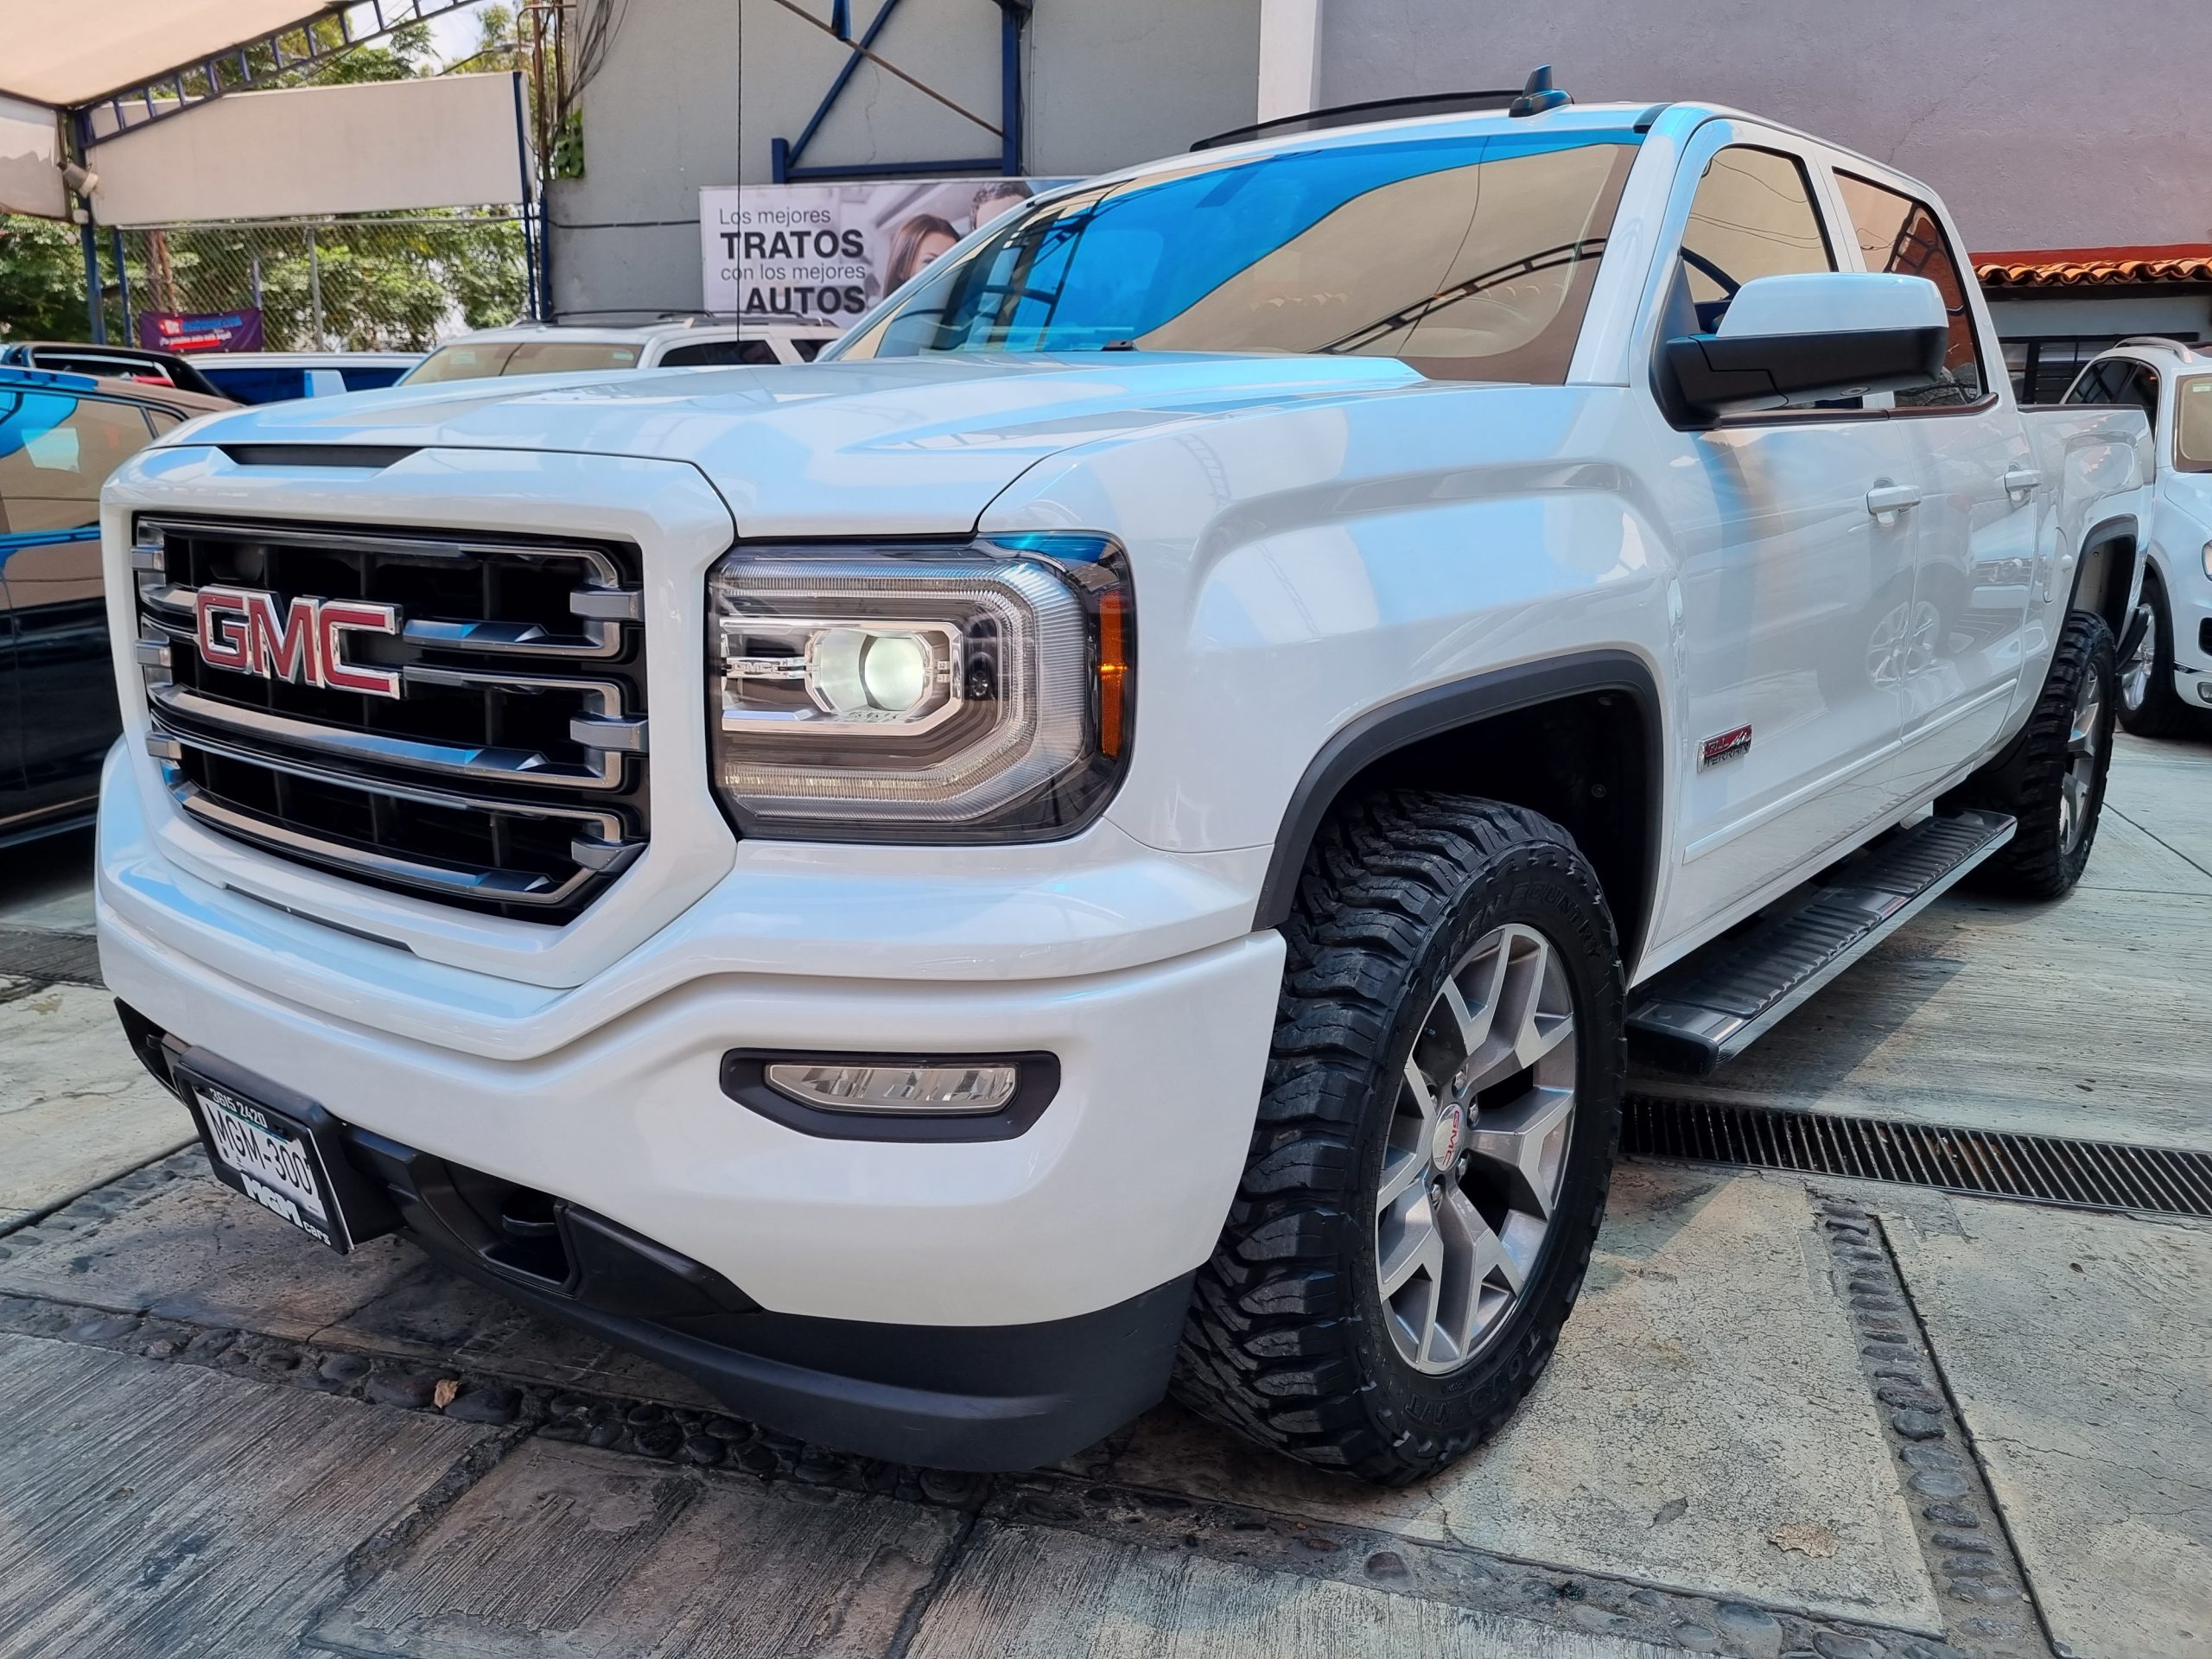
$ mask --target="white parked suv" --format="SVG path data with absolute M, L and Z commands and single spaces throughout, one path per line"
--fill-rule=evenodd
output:
M 2044 897 L 2072 886 L 2094 842 L 2112 724 L 2114 631 L 2133 608 L 2152 454 L 2139 411 L 2018 409 L 1949 219 L 1921 184 L 1754 117 L 1693 105 L 1575 107 L 1540 94 L 1500 108 L 1348 125 L 1323 115 L 1062 189 L 984 227 L 880 306 L 816 365 L 413 388 L 220 416 L 168 434 L 109 483 L 103 519 L 126 733 L 105 773 L 97 882 L 102 964 L 140 1053 L 192 1106 L 220 1178 L 337 1249 L 392 1229 L 531 1306 L 659 1358 L 773 1427 L 874 1457 L 988 1470 L 1053 1459 L 1115 1428 L 1166 1390 L 1285 1453 L 1385 1482 L 1433 1471 L 1498 1426 L 1543 1368 L 1583 1277 L 1605 1198 L 1629 1046 L 1694 1071 L 1722 1062 L 1867 944 L 1962 874 Z
M 2120 669 L 2120 718 L 2130 731 L 2152 737 L 2208 728 L 2212 703 L 2212 352 L 2171 340 L 2145 337 L 2128 340 L 2086 365 L 2063 399 L 2069 404 L 2113 404 L 2142 409 L 2152 423 L 2158 466 L 2144 551 L 2144 574 L 2136 615 L 2126 632 Z
M 810 361 L 835 334 L 783 328 L 745 327 L 705 317 L 685 317 L 634 326 L 599 326 L 575 323 L 524 323 L 480 331 L 441 346 L 406 373 L 403 384 L 413 385 L 512 376 L 662 368 L 792 364 Z

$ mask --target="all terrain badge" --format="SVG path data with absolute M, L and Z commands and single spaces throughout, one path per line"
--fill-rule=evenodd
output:
M 1751 744 L 1753 728 L 1748 724 L 1707 739 L 1701 746 L 1700 769 L 1707 769 L 1747 753 Z

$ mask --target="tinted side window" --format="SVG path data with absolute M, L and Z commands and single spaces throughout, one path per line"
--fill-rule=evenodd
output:
M 764 340 L 730 340 L 698 342 L 673 347 L 663 353 L 659 366 L 721 365 L 762 365 L 774 364 L 777 360 L 772 348 Z
M 257 404 L 298 399 L 307 394 L 306 372 L 297 367 L 244 366 L 210 367 L 204 371 L 224 395 L 242 403 Z
M 99 486 L 117 467 L 149 441 L 152 435 L 144 415 L 134 405 L 45 391 L 10 394 L 0 405 L 0 502 L 3 500 L 8 531 L 16 534 L 76 529 L 97 524 Z
M 2105 394 L 2102 389 L 2103 365 L 2094 364 L 2084 368 L 2066 393 L 2063 402 L 2071 404 L 2087 404 L 2103 401 Z
M 2126 394 L 2126 399 L 2142 407 L 2155 426 L 2160 392 L 2160 381 L 2157 371 L 2146 365 L 2138 365 Z
M 1924 202 L 1840 171 L 1835 175 L 1868 270 L 1923 276 L 1936 284 L 1948 317 L 1948 339 L 1944 364 L 1947 379 L 1942 385 L 1896 395 L 1899 408 L 1978 403 L 1987 388 L 1966 289 L 1960 268 L 1934 211 Z
M 344 366 L 338 371 L 347 391 L 382 389 L 394 385 L 406 371 L 406 365 L 378 365 L 366 367 Z
M 1798 159 L 1775 151 L 1736 145 L 1719 151 L 1708 164 L 1693 200 L 1681 251 L 1683 272 L 1702 332 L 1714 332 L 1737 289 L 1758 276 L 1834 270 L 1837 266 L 1815 207 L 1805 170 Z

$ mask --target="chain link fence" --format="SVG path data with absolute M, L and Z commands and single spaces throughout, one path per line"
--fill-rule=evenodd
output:
M 424 349 L 468 329 L 506 324 L 524 315 L 529 304 L 529 243 L 523 219 L 511 211 L 453 210 L 446 213 L 251 222 L 203 222 L 111 232 L 103 234 L 104 298 L 111 340 L 138 341 L 137 320 L 149 313 L 212 314 L 255 308 L 261 312 L 265 350 Z M 123 281 L 112 268 L 120 240 Z

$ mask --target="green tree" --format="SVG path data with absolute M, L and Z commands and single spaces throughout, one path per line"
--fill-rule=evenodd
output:
M 78 232 L 73 225 L 36 218 L 0 215 L 0 339 L 78 339 L 86 327 L 84 269 Z

